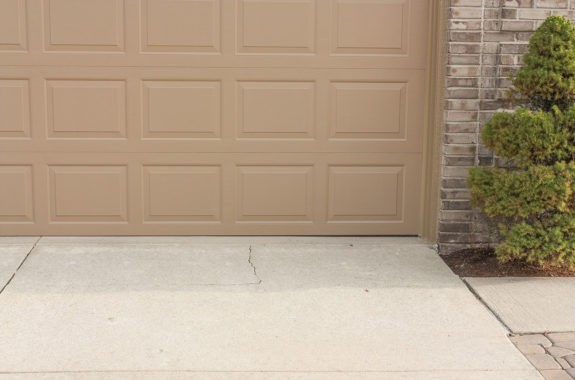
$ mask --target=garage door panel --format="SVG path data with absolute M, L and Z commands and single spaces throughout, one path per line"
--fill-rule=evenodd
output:
M 329 223 L 360 221 L 365 222 L 377 222 L 395 220 L 401 220 L 403 216 L 405 186 L 404 181 L 404 174 L 405 168 L 401 166 L 358 166 L 333 166 L 329 168 L 329 188 L 328 192 L 329 212 Z
M 381 0 L 377 1 L 371 0 L 332 0 L 332 52 L 336 54 L 352 54 L 356 55 L 367 54 L 407 54 L 409 41 L 408 35 L 410 22 L 409 11 L 410 6 L 413 1 L 407 0 Z
M 238 139 L 256 139 L 260 138 L 271 139 L 314 138 L 316 117 L 315 82 L 295 81 L 237 81 L 236 113 L 237 128 L 235 132 Z
M 174 154 L 162 153 L 139 155 L 125 153 L 101 154 L 45 154 L 1 153 L 0 178 L 11 182 L 0 195 L 0 233 L 8 234 L 38 231 L 48 234 L 197 234 L 384 234 L 388 233 L 415 234 L 418 230 L 419 193 L 421 172 L 421 154 L 411 154 L 277 154 L 272 157 L 266 153 L 234 154 Z M 32 201 L 47 196 L 48 203 Z
M 68 222 L 81 223 L 89 223 L 93 222 L 104 223 L 127 222 L 127 200 L 128 196 L 127 179 L 127 167 L 122 165 L 105 166 L 101 165 L 49 165 L 49 175 L 50 213 L 50 223 Z
M 34 223 L 33 179 L 32 170 L 32 165 L 0 165 L 0 224 L 7 223 Z
M 6 65 L 44 64 L 50 65 L 93 66 L 254 67 L 372 67 L 425 68 L 429 0 L 287 0 L 277 1 L 255 0 L 104 0 L 6 0 L 1 2 L 5 12 L 0 12 L 6 32 L 1 34 L 6 41 L 0 41 L 0 55 Z
M 238 223 L 249 222 L 313 222 L 313 207 L 314 177 L 313 166 L 270 165 L 262 166 L 253 166 L 241 165 L 236 168 L 237 184 L 237 217 Z
M 290 0 L 279 1 L 253 0 L 238 0 L 236 13 L 238 30 L 237 43 L 237 49 L 239 53 L 315 53 L 316 13 L 317 0 L 300 0 L 296 1 Z
M 142 80 L 142 99 L 141 108 L 143 117 L 142 134 L 142 139 L 160 139 L 164 138 L 175 139 L 206 138 L 219 139 L 221 132 L 221 114 L 222 110 L 221 89 L 221 81 L 185 80 L 173 80 L 169 81 L 153 80 Z
M 144 223 L 217 222 L 221 222 L 222 194 L 222 171 L 220 166 L 208 165 L 183 165 L 168 164 L 164 165 L 146 165 L 142 166 L 143 174 L 143 195 Z
M 144 234 L 303 234 L 418 234 L 419 225 L 429 4 L 427 0 L 316 0 L 4 0 L 0 8 L 0 235 L 25 234 L 139 235 Z
M 142 0 L 140 14 L 142 52 L 167 53 L 219 53 L 221 42 L 221 25 L 220 0 Z
M 26 51 L 28 47 L 27 43 L 26 0 L 5 0 L 0 3 L 0 54 L 3 55 L 12 52 L 19 52 Z
M 282 152 L 383 152 L 421 152 L 424 111 L 424 70 L 379 70 L 259 69 L 182 69 L 76 68 L 70 69 L 45 67 L 36 69 L 0 69 L 0 106 L 8 111 L 1 113 L 0 149 L 7 151 L 23 151 L 182 152 Z M 26 138 L 32 132 L 33 140 L 19 140 L 12 137 Z
M 0 79 L 0 138 L 30 138 L 30 87 L 29 80 L 13 79 Z
M 106 80 L 56 80 L 48 79 L 46 83 L 46 93 L 48 138 L 80 138 L 84 139 L 105 138 L 125 138 L 127 121 L 126 110 L 126 81 Z
M 44 46 L 47 51 L 72 52 L 93 51 L 106 51 L 111 52 L 124 51 L 124 12 L 125 4 L 124 0 L 42 0 L 42 13 L 44 17 Z

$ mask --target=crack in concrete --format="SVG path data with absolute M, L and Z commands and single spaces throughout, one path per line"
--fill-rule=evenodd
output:
M 21 262 L 9 279 L 0 290 L 0 294 L 4 293 L 3 292 L 8 286 L 14 278 L 18 272 L 24 264 L 41 239 L 43 237 L 38 237 L 38 238 L 22 260 Z
M 262 283 L 262 281 L 260 277 L 258 276 L 256 268 L 253 262 L 252 251 L 252 247 L 250 244 L 249 249 L 248 264 L 252 267 L 253 273 L 257 280 L 257 283 L 258 285 Z

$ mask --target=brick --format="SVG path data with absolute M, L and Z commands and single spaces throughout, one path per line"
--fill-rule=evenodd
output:
M 450 40 L 454 41 L 455 40 L 459 42 L 481 42 L 482 34 L 481 32 L 475 31 L 451 31 L 450 34 Z
M 518 15 L 520 19 L 524 19 L 539 20 L 544 19 L 552 14 L 552 11 L 547 9 L 523 9 L 518 11 Z
M 570 355 L 575 355 L 575 351 L 565 348 L 557 346 L 553 346 L 547 349 L 548 353 L 554 357 L 564 357 Z
M 443 150 L 445 155 L 475 155 L 475 154 L 477 150 L 477 146 L 475 145 L 458 145 L 446 144 Z
M 450 233 L 469 233 L 472 231 L 471 227 L 471 223 L 463 223 L 459 222 L 453 223 L 447 223 L 443 222 L 439 224 L 439 232 Z
M 448 24 L 448 29 L 451 30 L 481 30 L 481 21 L 479 20 L 450 20 Z
M 440 216 L 442 220 L 442 222 L 451 221 L 464 222 L 468 222 L 472 220 L 472 212 L 468 211 L 458 211 L 450 212 L 440 211 Z
M 448 50 L 450 54 L 450 56 L 456 54 L 477 54 L 481 53 L 481 45 L 476 43 L 464 43 L 459 42 L 455 43 L 449 43 L 448 48 Z
M 442 188 L 443 189 L 466 189 L 467 187 L 467 183 L 465 179 L 457 178 L 445 178 L 441 180 Z
M 451 200 L 446 200 L 442 201 L 442 208 L 445 210 L 471 210 L 471 206 L 469 201 Z
M 565 332 L 563 333 L 551 333 L 547 334 L 547 338 L 552 342 L 554 343 L 567 342 L 575 342 L 575 332 Z
M 567 8 L 568 4 L 568 0 L 536 0 L 536 6 L 540 8 Z
M 447 69 L 447 75 L 455 77 L 475 77 L 479 76 L 480 72 L 480 66 L 448 66 Z
M 446 123 L 445 130 L 446 133 L 473 133 L 477 132 L 478 128 L 477 123 L 465 122 L 461 122 L 463 123 Z
M 480 56 L 478 55 L 454 55 L 454 54 L 449 56 L 448 60 L 448 64 L 453 65 L 478 65 L 480 62 Z
M 555 358 L 556 361 L 560 364 L 563 369 L 567 369 L 571 368 L 571 367 L 567 361 L 565 359 L 561 358 Z
M 475 157 L 457 156 L 450 156 L 444 158 L 444 164 L 447 166 L 473 166 L 475 163 Z
M 517 9 L 509 8 L 503 8 L 501 12 L 501 18 L 504 19 L 516 19 L 518 16 L 518 11 Z
M 567 355 L 569 356 L 564 356 L 563 359 L 567 361 L 571 367 L 575 368 L 575 355 Z
M 542 369 L 541 374 L 546 380 L 573 380 L 573 379 L 566 371 L 560 370 L 543 370 Z
M 552 356 L 545 354 L 527 354 L 526 357 L 529 361 L 535 368 L 539 370 L 562 369 L 560 365 L 556 362 Z
M 470 243 L 472 242 L 471 237 L 471 235 L 467 233 L 446 233 L 440 232 L 439 234 L 441 243 Z
M 477 120 L 478 116 L 478 112 L 474 111 L 447 111 L 445 116 L 445 120 L 448 121 L 473 121 Z
M 555 346 L 564 348 L 569 349 L 575 351 L 575 340 L 571 341 L 564 341 L 558 342 L 554 344 Z
M 478 99 L 450 99 L 452 100 L 447 100 L 446 103 L 447 109 L 452 110 L 475 110 L 479 108 L 480 102 Z
M 446 85 L 448 88 L 453 87 L 469 87 L 474 88 L 478 87 L 479 83 L 479 82 L 478 78 L 453 78 L 450 77 L 446 78 Z
M 482 6 L 482 0 L 452 0 L 452 5 L 457 6 L 469 6 L 478 7 Z
M 551 347 L 552 343 L 547 337 L 542 334 L 529 334 L 527 335 L 520 335 L 510 336 L 509 338 L 513 343 L 518 344 L 536 344 L 541 345 L 546 348 Z
M 482 9 L 478 7 L 476 8 L 475 8 L 454 7 L 450 9 L 450 14 L 451 18 L 456 19 L 481 19 L 482 17 Z
M 545 354 L 545 350 L 541 345 L 537 344 L 520 343 L 515 346 L 524 354 Z
M 531 31 L 534 29 L 535 23 L 532 21 L 503 21 L 502 24 L 502 30 L 505 31 Z
M 459 189 L 457 190 L 442 190 L 441 192 L 443 199 L 469 200 L 471 197 L 471 192 L 468 190 L 463 190 Z

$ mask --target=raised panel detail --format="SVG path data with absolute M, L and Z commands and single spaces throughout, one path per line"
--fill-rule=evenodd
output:
M 142 39 L 144 51 L 185 52 L 218 52 L 220 47 L 220 0 L 144 0 L 142 7 Z
M 315 96 L 314 83 L 310 82 L 238 82 L 238 100 L 239 104 L 237 121 L 239 125 L 238 134 L 239 138 L 310 138 L 314 136 L 315 106 Z
M 25 0 L 0 0 L 0 51 L 21 51 L 26 50 L 27 46 L 26 19 L 26 5 Z
M 402 219 L 403 201 L 403 176 L 404 171 L 403 167 L 368 166 L 342 166 L 340 167 L 331 167 L 329 171 L 328 220 L 332 222 L 349 222 L 353 221 L 364 222 L 396 221 Z
M 143 134 L 144 138 L 218 138 L 220 134 L 221 109 L 220 82 L 214 81 L 144 81 L 143 85 L 144 97 L 144 129 Z
M 332 37 L 332 49 L 333 53 L 352 54 L 403 54 L 407 53 L 408 13 L 409 0 L 332 0 L 333 4 Z
M 312 221 L 313 168 L 309 166 L 239 166 L 238 171 L 238 221 L 283 222 L 308 222 Z
M 29 84 L 28 80 L 0 80 L 0 138 L 18 138 L 30 136 L 30 115 L 29 92 Z
M 336 138 L 390 139 L 404 139 L 406 128 L 406 105 L 407 83 L 345 83 L 332 83 L 331 116 L 331 137 Z
M 240 0 L 238 7 L 238 48 L 240 52 L 251 53 L 313 53 L 315 46 L 315 1 L 311 0 Z
M 48 136 L 52 138 L 122 138 L 126 136 L 126 90 L 124 81 L 104 80 L 49 80 L 46 82 L 48 109 Z
M 124 0 L 44 0 L 45 34 L 45 46 L 47 50 L 66 51 L 120 51 L 124 49 Z
M 32 167 L 28 165 L 16 166 L 7 166 L 0 166 L 0 223 L 13 223 L 32 222 L 34 218 L 33 215 L 33 199 L 32 176 Z
M 144 221 L 149 222 L 216 222 L 220 220 L 221 195 L 221 179 L 220 168 L 216 166 L 144 166 Z
M 52 222 L 125 222 L 127 218 L 127 168 L 123 166 L 82 166 L 72 165 L 68 166 L 49 166 L 50 196 L 50 214 Z

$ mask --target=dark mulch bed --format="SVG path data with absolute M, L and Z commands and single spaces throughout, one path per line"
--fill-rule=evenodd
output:
M 496 257 L 493 249 L 479 248 L 461 250 L 448 255 L 441 256 L 444 261 L 451 269 L 456 274 L 463 277 L 575 277 L 575 271 L 571 271 L 567 269 L 555 268 L 543 268 L 521 262 L 513 262 L 500 263 Z

